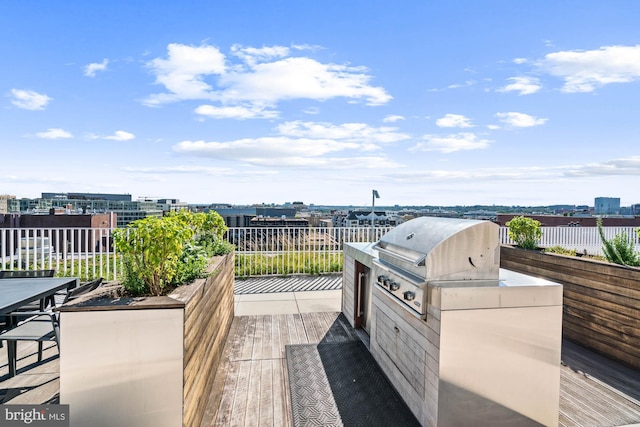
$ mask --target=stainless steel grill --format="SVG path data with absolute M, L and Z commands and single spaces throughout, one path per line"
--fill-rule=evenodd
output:
M 499 227 L 493 223 L 484 221 L 431 217 L 422 217 L 403 223 L 386 234 L 373 246 L 378 252 L 378 258 L 373 260 L 376 285 L 391 295 L 413 313 L 421 317 L 426 316 L 427 298 L 427 284 L 431 281 L 491 281 L 497 283 L 499 279 Z

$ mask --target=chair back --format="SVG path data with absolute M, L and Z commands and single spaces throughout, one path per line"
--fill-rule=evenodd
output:
M 50 269 L 46 270 L 0 270 L 0 279 L 21 278 L 33 278 L 50 277 L 54 277 L 55 273 L 55 269 Z
M 67 293 L 64 301 L 65 303 L 71 301 L 98 288 L 102 284 L 103 278 L 99 278 L 92 281 L 82 284 L 75 288 L 69 290 Z

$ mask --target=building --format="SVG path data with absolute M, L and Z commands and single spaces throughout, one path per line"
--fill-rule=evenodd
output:
M 251 221 L 256 215 L 256 209 L 252 207 L 213 206 L 202 210 L 205 212 L 212 210 L 218 213 L 223 219 L 227 227 L 251 227 Z
M 251 219 L 250 223 L 250 227 L 308 227 L 309 225 L 308 220 L 300 218 L 274 217 L 265 217 L 259 216 Z
M 498 215 L 496 211 L 480 210 L 475 210 L 471 211 L 463 213 L 463 218 L 466 219 L 483 220 L 496 221 Z
M 142 197 L 144 198 L 138 198 L 138 201 L 149 202 L 155 203 L 157 208 L 161 210 L 164 213 L 173 212 L 177 212 L 181 210 L 189 210 L 189 205 L 184 202 L 180 202 L 179 199 L 169 199 L 165 198 L 159 199 Z
M 594 211 L 595 215 L 616 215 L 620 214 L 620 198 L 608 197 L 596 197 L 594 203 Z
M 11 212 L 10 207 L 14 204 L 10 202 L 16 201 L 16 197 L 12 195 L 8 195 L 4 194 L 6 195 L 0 195 L 0 214 L 7 213 Z
M 257 206 L 259 207 L 243 207 L 221 206 L 212 206 L 203 210 L 206 211 L 212 210 L 218 213 L 223 219 L 228 227 L 252 227 L 257 225 L 252 219 L 259 217 L 264 218 L 274 218 L 279 220 L 282 218 L 295 219 L 297 212 L 295 208 L 267 207 Z M 300 221 L 301 226 L 306 227 L 309 225 L 307 220 Z M 288 221 L 289 224 L 293 224 L 296 221 Z
M 113 212 L 117 218 L 117 227 L 124 227 L 133 221 L 151 216 L 161 217 L 163 213 L 156 200 L 142 200 L 132 201 L 130 194 L 75 193 L 42 193 L 42 199 L 20 199 L 20 212 L 26 213 L 47 214 L 51 208 L 64 208 L 70 213 L 96 214 Z
M 37 229 L 37 237 L 48 237 L 54 253 L 63 254 L 70 251 L 100 251 L 111 246 L 112 242 L 105 236 L 109 235 L 108 231 L 114 227 L 117 220 L 115 213 L 87 214 L 68 214 L 52 209 L 48 215 L 34 214 L 0 214 L 0 245 L 4 243 L 4 247 L 0 249 L 5 256 L 9 256 L 16 250 L 19 241 L 27 236 L 32 239 Z
M 540 222 L 542 227 L 558 227 L 562 226 L 589 227 L 596 227 L 598 218 L 594 216 L 576 216 L 554 215 L 522 215 L 536 220 Z M 640 217 L 602 217 L 603 226 L 608 227 L 624 227 L 628 226 L 635 227 L 640 226 Z M 511 214 L 498 214 L 496 223 L 503 227 L 514 217 L 521 215 Z
M 350 227 L 354 227 L 371 226 L 372 222 L 372 214 L 371 210 L 367 211 L 361 210 L 355 210 L 349 212 L 339 226 Z M 382 227 L 393 226 L 397 225 L 400 221 L 398 217 L 391 217 L 384 211 L 373 211 L 373 217 L 374 225 Z
M 97 193 L 41 193 L 41 199 L 58 199 L 81 200 L 97 200 L 120 201 L 130 202 L 132 199 L 130 194 L 119 194 Z

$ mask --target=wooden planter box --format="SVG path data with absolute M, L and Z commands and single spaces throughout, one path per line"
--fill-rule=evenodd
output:
M 211 276 L 178 288 L 168 296 L 138 298 L 96 299 L 61 308 L 60 317 L 60 403 L 70 405 L 70 426 L 112 426 L 116 425 L 196 427 L 200 425 L 208 400 L 209 394 L 233 317 L 234 253 L 212 259 L 209 269 Z
M 636 369 L 640 369 L 640 268 L 622 266 L 588 259 L 521 249 L 503 245 L 501 249 L 500 266 L 504 268 L 561 283 L 564 287 L 563 306 L 563 336 L 568 339 L 626 364 Z

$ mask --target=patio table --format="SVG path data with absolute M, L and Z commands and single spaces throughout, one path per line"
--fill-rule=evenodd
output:
M 31 302 L 39 300 L 43 300 L 61 290 L 65 289 L 74 284 L 78 284 L 78 278 L 13 278 L 11 279 L 0 279 L 0 315 L 8 314 L 20 307 Z M 10 377 L 15 376 L 16 372 L 15 359 L 16 361 L 16 341 L 8 340 L 7 345 L 9 372 Z
M 34 301 L 41 300 L 56 293 L 56 292 L 78 283 L 78 278 L 13 278 L 11 279 L 0 279 L 0 315 L 11 313 L 20 307 Z

